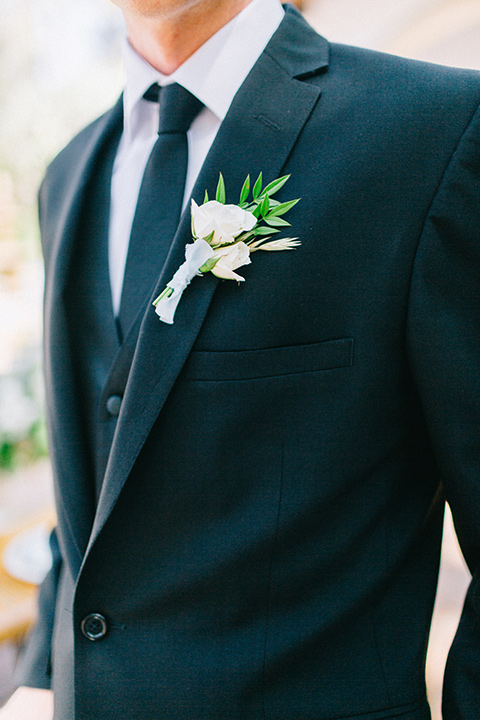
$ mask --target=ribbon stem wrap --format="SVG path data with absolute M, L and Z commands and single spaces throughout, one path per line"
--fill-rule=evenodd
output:
M 194 243 L 187 244 L 185 248 L 185 261 L 179 268 L 171 280 L 167 285 L 167 289 L 172 291 L 169 295 L 165 295 L 160 299 L 156 305 L 156 313 L 162 322 L 169 324 L 173 324 L 176 310 L 183 293 L 190 283 L 193 278 L 199 273 L 199 269 L 214 255 L 214 251 L 207 241 L 198 238 Z

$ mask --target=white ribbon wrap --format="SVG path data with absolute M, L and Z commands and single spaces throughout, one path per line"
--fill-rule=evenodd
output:
M 160 320 L 168 324 L 173 324 L 176 309 L 183 293 L 194 277 L 198 274 L 199 270 L 215 253 L 209 243 L 202 239 L 197 239 L 194 243 L 186 245 L 185 250 L 186 260 L 178 269 L 172 279 L 166 286 L 174 291 L 169 297 L 166 296 L 160 300 L 156 307 L 156 312 Z

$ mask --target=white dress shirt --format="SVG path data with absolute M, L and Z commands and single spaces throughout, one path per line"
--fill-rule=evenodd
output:
M 125 42 L 125 62 L 126 84 L 124 95 L 124 129 L 116 158 L 112 177 L 109 240 L 109 271 L 114 313 L 118 316 L 131 229 L 141 183 L 147 161 L 157 137 L 159 106 L 143 99 L 143 94 L 155 82 L 162 86 L 176 81 L 201 100 L 205 107 L 193 122 L 188 133 L 189 156 L 184 197 L 184 209 L 189 199 L 199 172 L 222 122 L 237 92 L 282 20 L 284 13 L 280 0 L 253 0 L 250 4 L 205 43 L 172 74 L 165 76 L 151 66 Z

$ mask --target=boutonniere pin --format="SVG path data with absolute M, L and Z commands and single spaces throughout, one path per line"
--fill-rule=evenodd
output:
M 262 189 L 263 178 L 261 172 L 252 189 L 252 197 L 250 201 L 250 175 L 245 180 L 238 205 L 226 204 L 226 195 L 224 179 L 220 173 L 215 200 L 210 200 L 206 191 L 203 205 L 198 206 L 192 199 L 191 210 L 191 229 L 194 242 L 186 245 L 185 252 L 186 259 L 163 291 L 154 301 L 156 312 L 163 322 L 173 324 L 176 309 L 184 291 L 195 276 L 211 272 L 219 278 L 243 282 L 244 278 L 235 272 L 238 268 L 251 263 L 250 255 L 258 250 L 271 251 L 291 250 L 301 244 L 298 238 L 286 238 L 271 240 L 272 236 L 290 225 L 283 217 L 300 200 L 296 199 L 281 203 L 273 198 L 289 179 L 289 175 L 276 179 Z

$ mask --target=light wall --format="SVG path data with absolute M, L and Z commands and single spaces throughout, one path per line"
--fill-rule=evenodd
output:
M 316 28 L 330 40 L 368 47 L 405 56 L 454 66 L 480 69 L 480 0 L 398 0 L 387 2 L 383 0 L 305 0 L 305 15 Z

